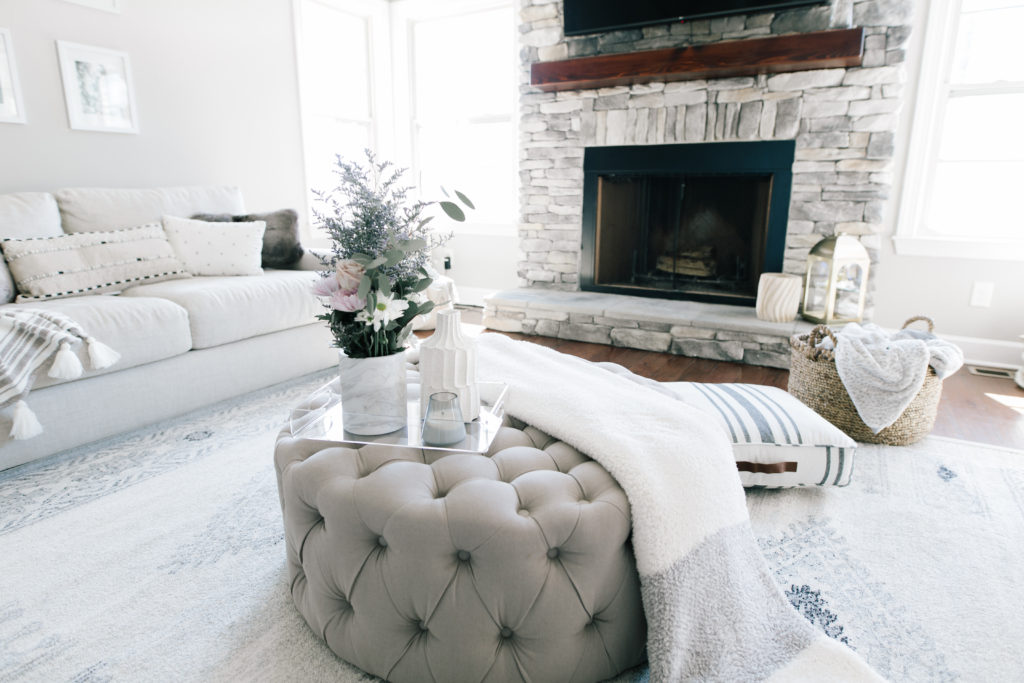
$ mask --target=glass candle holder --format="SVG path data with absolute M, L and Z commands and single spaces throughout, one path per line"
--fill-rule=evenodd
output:
M 458 443 L 466 438 L 466 430 L 457 394 L 453 392 L 436 392 L 429 396 L 428 406 L 423 422 L 421 437 L 425 445 L 447 446 Z

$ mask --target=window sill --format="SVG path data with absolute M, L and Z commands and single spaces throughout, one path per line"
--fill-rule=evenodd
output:
M 893 236 L 895 253 L 902 256 L 919 256 L 949 258 L 1015 261 L 1024 261 L 1024 240 L 993 239 L 985 240 L 947 238 L 935 238 L 912 236 Z

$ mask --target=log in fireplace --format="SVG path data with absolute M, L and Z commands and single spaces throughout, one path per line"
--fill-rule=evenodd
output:
M 582 225 L 581 289 L 586 290 L 754 306 L 760 273 L 782 270 L 795 146 L 794 140 L 602 147 L 586 148 L 584 155 L 584 191 Z

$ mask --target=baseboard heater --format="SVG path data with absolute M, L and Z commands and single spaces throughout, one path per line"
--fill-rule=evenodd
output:
M 967 368 L 969 373 L 973 375 L 1011 379 L 1014 379 L 1015 371 L 1012 369 L 1001 368 L 973 365 L 968 365 Z

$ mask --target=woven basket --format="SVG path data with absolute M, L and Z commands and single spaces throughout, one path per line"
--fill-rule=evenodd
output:
M 925 437 L 932 429 L 936 418 L 942 385 L 941 381 L 930 367 L 921 390 L 896 421 L 876 434 L 862 421 L 840 379 L 835 366 L 833 349 L 820 348 L 817 344 L 827 336 L 836 344 L 836 338 L 827 326 L 819 325 L 808 334 L 793 336 L 790 340 L 792 352 L 788 389 L 790 393 L 856 441 L 900 446 L 914 443 Z M 930 332 L 935 328 L 932 320 L 922 315 L 908 319 L 903 328 L 917 321 L 927 321 Z

